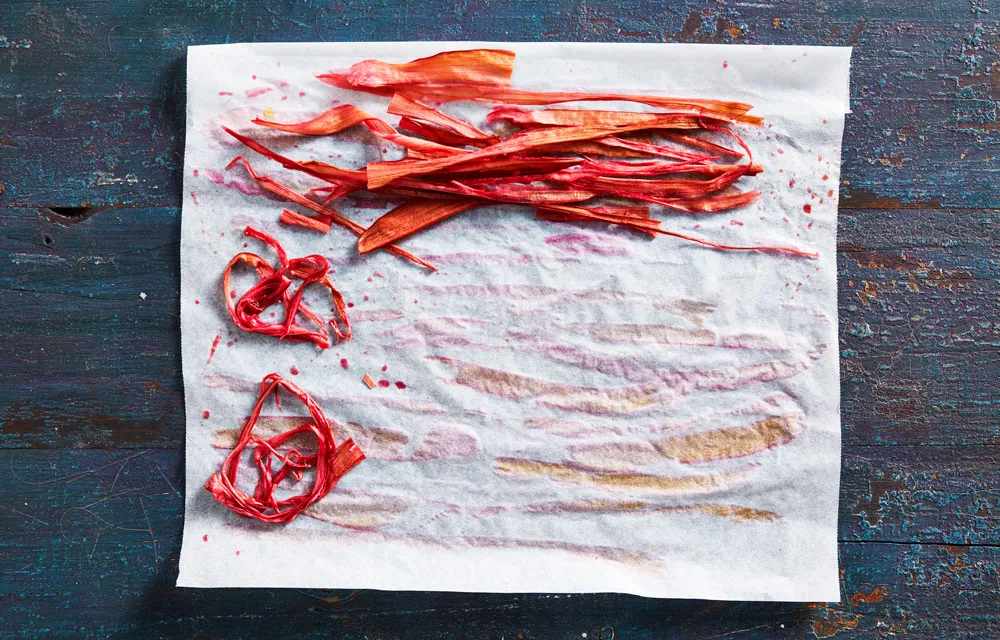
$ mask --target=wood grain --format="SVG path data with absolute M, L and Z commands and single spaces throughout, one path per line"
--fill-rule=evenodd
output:
M 0 597 L 3 637 L 245 637 L 266 628 L 297 637 L 611 638 L 656 637 L 697 638 L 979 638 L 1000 636 L 1000 557 L 997 375 L 1000 286 L 996 230 L 1000 215 L 997 64 L 1000 29 L 996 7 L 964 0 L 808 3 L 696 0 L 611 2 L 466 0 L 431 8 L 390 0 L 334 2 L 45 3 L 9 0 L 0 9 L 0 385 Z M 852 108 L 845 131 L 839 250 L 842 399 L 845 444 L 839 531 L 845 602 L 813 605 L 660 601 L 618 595 L 493 595 L 273 590 L 206 592 L 173 588 L 182 519 L 183 402 L 178 340 L 178 249 L 186 45 L 233 41 L 397 40 L 401 39 L 732 43 L 853 45 Z M 81 207 L 63 217 L 47 207 Z

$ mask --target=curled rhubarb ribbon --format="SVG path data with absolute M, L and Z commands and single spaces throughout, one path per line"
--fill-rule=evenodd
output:
M 257 254 L 246 252 L 237 254 L 226 267 L 223 277 L 223 292 L 230 315 L 237 326 L 246 331 L 296 341 L 311 342 L 323 349 L 330 348 L 330 336 L 323 320 L 301 303 L 306 286 L 316 283 L 329 289 L 337 315 L 328 322 L 338 341 L 350 338 L 351 330 L 343 297 L 328 277 L 329 263 L 323 256 L 317 255 L 289 259 L 281 245 L 272 237 L 249 226 L 245 230 L 246 235 L 266 243 L 277 252 L 280 267 L 276 268 Z M 259 281 L 236 300 L 231 291 L 230 280 L 232 269 L 239 263 L 246 263 L 255 269 Z M 284 305 L 285 317 L 282 323 L 267 323 L 261 317 L 262 312 L 276 304 Z M 297 326 L 296 320 L 299 313 L 314 325 L 315 330 Z M 291 289 L 294 278 L 303 282 L 293 293 Z
M 337 445 L 330 425 L 322 410 L 305 391 L 274 372 L 263 378 L 258 399 L 250 416 L 243 427 L 236 445 L 223 463 L 220 471 L 211 476 L 205 486 L 217 501 L 239 515 L 271 523 L 287 523 L 292 521 L 303 511 L 329 493 L 343 476 L 366 457 L 352 440 L 348 439 Z M 265 400 L 272 392 L 277 396 L 280 387 L 299 399 L 309 411 L 311 419 L 300 426 L 265 440 L 252 434 Z M 258 482 L 252 496 L 236 488 L 237 477 L 242 456 L 248 445 L 253 447 L 253 461 L 259 472 Z M 278 500 L 273 493 L 284 479 L 290 476 L 296 481 L 301 480 L 305 471 L 315 469 L 315 477 L 311 487 L 306 493 Z M 316 438 L 316 453 L 311 455 L 304 455 L 294 448 L 282 451 L 283 445 L 302 434 L 310 434 Z M 274 470 L 275 460 L 281 463 L 280 469 Z

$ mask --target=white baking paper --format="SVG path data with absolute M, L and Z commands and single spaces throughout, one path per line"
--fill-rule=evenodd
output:
M 848 105 L 849 49 L 649 44 L 425 43 L 230 44 L 189 48 L 182 246 L 181 316 L 187 431 L 186 519 L 178 585 L 197 587 L 304 587 L 507 592 L 625 592 L 655 597 L 780 600 L 838 600 L 837 515 L 840 449 L 835 240 L 842 128 Z M 349 167 L 400 154 L 358 128 L 330 139 L 292 136 L 250 125 L 255 116 L 296 123 L 347 101 L 385 118 L 386 98 L 331 88 L 313 76 L 369 57 L 401 62 L 456 47 L 506 47 L 518 53 L 512 85 L 524 89 L 648 93 L 748 101 L 765 120 L 764 127 L 737 127 L 766 171 L 739 182 L 764 194 L 754 205 L 710 216 L 656 212 L 666 227 L 732 245 L 783 245 L 819 252 L 819 259 L 717 251 L 668 237 L 648 238 L 619 228 L 537 221 L 526 208 L 494 207 L 463 214 L 405 241 L 404 247 L 439 266 L 435 274 L 383 252 L 357 257 L 354 236 L 337 226 L 326 236 L 277 224 L 282 203 L 261 195 L 242 168 L 224 169 L 240 153 L 260 170 L 303 192 L 321 183 L 290 172 L 242 147 L 220 131 L 225 124 L 297 159 L 314 158 Z M 338 438 L 350 434 L 368 456 L 327 497 L 289 525 L 267 525 L 241 518 L 214 501 L 203 485 L 221 463 L 253 405 L 262 376 L 276 371 L 310 392 L 337 426 Z M 245 248 L 273 260 L 269 249 L 242 234 L 247 224 L 278 237 L 290 255 L 324 254 L 335 268 L 334 281 L 349 302 L 354 338 L 325 350 L 238 331 L 226 314 L 220 278 L 229 259 Z M 338 202 L 339 211 L 366 226 L 393 205 L 386 200 L 358 197 Z M 293 426 L 302 408 L 290 400 L 265 407 L 263 424 Z M 481 124 L 489 105 L 455 102 L 443 110 Z M 366 373 L 390 386 L 369 390 L 360 380 Z M 626 103 L 604 103 L 603 108 L 638 108 Z

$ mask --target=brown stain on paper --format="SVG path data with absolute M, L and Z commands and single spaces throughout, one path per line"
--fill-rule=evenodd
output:
M 345 425 L 330 421 L 335 439 L 338 443 L 350 438 L 358 445 L 368 458 L 394 460 L 403 456 L 405 447 L 409 441 L 409 435 L 403 431 L 381 427 L 366 427 L 353 423 Z M 268 439 L 311 421 L 308 416 L 260 416 L 254 427 L 253 434 L 262 439 Z M 215 432 L 212 447 L 223 449 L 232 449 L 238 440 L 240 429 L 220 429 Z M 307 433 L 294 438 L 286 443 L 284 448 L 295 448 L 301 450 L 315 449 L 315 438 Z
M 389 524 L 395 520 L 412 504 L 410 500 L 394 495 L 382 493 L 356 493 L 339 490 L 330 493 L 319 502 L 308 509 L 306 514 L 319 520 L 347 528 L 356 529 L 371 529 Z
M 568 410 L 599 414 L 630 412 L 648 408 L 663 403 L 658 387 L 653 385 L 612 388 L 596 388 L 559 384 L 536 378 L 439 356 L 429 356 L 430 359 L 441 361 L 455 368 L 455 383 L 495 396 L 516 400 L 534 398 L 538 404 Z
M 648 441 L 634 442 L 616 442 L 574 445 L 569 448 L 569 457 L 575 463 L 596 469 L 615 470 L 627 470 L 668 459 L 687 464 L 696 464 L 745 457 L 765 451 L 789 442 L 802 432 L 802 428 L 795 416 L 783 416 L 766 418 L 744 426 L 684 435 L 669 436 Z
M 629 514 L 646 515 L 658 513 L 702 514 L 728 518 L 736 521 L 747 522 L 775 521 L 781 519 L 776 513 L 737 505 L 706 503 L 687 505 L 660 505 L 643 501 L 629 500 L 583 499 L 581 500 L 534 503 L 526 506 L 525 511 L 538 514 L 588 513 L 601 514 Z
M 528 480 L 537 479 L 548 479 L 561 484 L 585 485 L 605 489 L 627 491 L 631 490 L 668 495 L 709 493 L 730 488 L 743 482 L 747 476 L 746 470 L 693 476 L 666 476 L 632 473 L 605 473 L 589 471 L 568 464 L 554 463 L 536 460 L 513 458 L 496 458 L 495 469 L 497 473 Z

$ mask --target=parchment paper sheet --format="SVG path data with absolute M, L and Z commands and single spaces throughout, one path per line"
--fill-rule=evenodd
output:
M 356 588 L 521 592 L 624 592 L 657 597 L 782 600 L 838 600 L 837 521 L 840 445 L 835 243 L 842 128 L 848 106 L 849 48 L 614 44 L 427 43 L 231 44 L 190 48 L 182 237 L 181 321 L 187 429 L 186 516 L 178 585 Z M 652 240 L 621 229 L 536 221 L 528 209 L 496 206 L 464 214 L 406 241 L 403 246 L 440 267 L 434 274 L 383 252 L 357 257 L 354 236 L 336 226 L 327 236 L 277 224 L 283 204 L 263 196 L 241 168 L 223 169 L 234 156 L 244 153 L 257 169 L 303 192 L 320 184 L 247 151 L 220 130 L 226 124 L 298 159 L 314 158 L 350 167 L 399 154 L 358 128 L 331 139 L 303 138 L 252 126 L 252 116 L 297 123 L 343 101 L 384 117 L 387 99 L 325 86 L 313 76 L 369 57 L 401 62 L 456 47 L 504 47 L 518 52 L 513 86 L 524 89 L 647 93 L 746 100 L 766 119 L 764 127 L 737 127 L 766 171 L 739 184 L 764 192 L 757 204 L 707 217 L 653 212 L 667 227 L 730 244 L 777 244 L 818 251 L 819 259 L 716 251 L 663 236 Z M 238 517 L 214 501 L 202 485 L 218 469 L 255 400 L 260 379 L 273 370 L 301 385 L 369 456 L 320 503 L 288 526 L 265 525 Z M 245 249 L 274 260 L 270 250 L 241 233 L 247 224 L 277 236 L 292 257 L 320 253 L 332 261 L 335 283 L 349 302 L 355 337 L 326 351 L 238 331 L 228 317 L 221 292 L 221 273 L 232 256 Z M 339 211 L 366 225 L 393 205 L 383 199 L 358 197 L 338 203 Z M 292 400 L 266 407 L 262 428 L 288 429 L 302 412 Z M 481 124 L 489 106 L 456 102 L 443 110 Z M 391 384 L 369 391 L 360 380 L 365 373 Z M 603 108 L 636 109 L 635 104 L 605 103 Z

